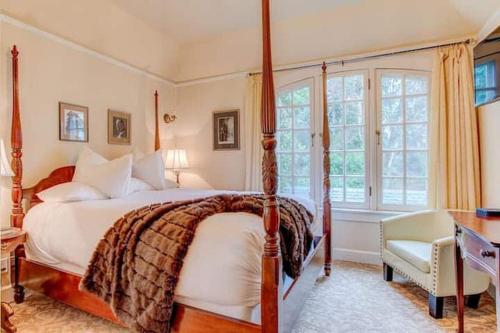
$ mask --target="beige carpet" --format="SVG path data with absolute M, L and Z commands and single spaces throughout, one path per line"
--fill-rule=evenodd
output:
M 445 319 L 435 320 L 427 315 L 427 294 L 417 286 L 396 277 L 397 282 L 387 283 L 383 281 L 380 267 L 343 262 L 335 262 L 331 278 L 320 278 L 314 290 L 308 299 L 292 333 L 362 332 L 453 332 L 456 326 L 454 298 L 448 299 L 445 306 Z M 13 305 L 15 315 L 12 321 L 16 324 L 20 333 L 29 332 L 41 332 L 102 333 L 127 332 L 127 330 L 108 322 L 53 301 L 39 294 L 33 294 L 21 305 Z M 485 293 L 478 310 L 466 309 L 466 332 L 492 332 L 496 331 L 495 310 L 493 300 Z

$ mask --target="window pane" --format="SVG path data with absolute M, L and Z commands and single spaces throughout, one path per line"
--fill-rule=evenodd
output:
M 290 131 L 278 131 L 277 133 L 277 137 L 278 145 L 277 150 L 283 152 L 291 152 L 292 150 L 292 132 Z
M 344 79 L 345 96 L 345 100 L 362 100 L 364 97 L 364 89 L 363 76 L 361 75 L 355 75 L 351 76 L 346 76 Z
M 382 200 L 384 204 L 394 204 L 398 205 L 403 204 L 403 180 L 395 178 L 384 178 L 382 182 Z
M 403 152 L 383 152 L 383 176 L 396 177 L 396 176 L 400 177 L 404 176 L 404 169 Z
M 360 177 L 346 177 L 346 202 L 355 202 L 360 203 L 365 201 L 365 179 Z
M 328 102 L 330 105 L 332 101 L 338 101 L 343 100 L 343 78 L 341 77 L 334 77 L 330 79 L 328 79 L 328 92 L 327 96 L 328 98 Z
M 346 121 L 346 125 L 359 125 L 364 124 L 363 103 L 364 102 L 359 101 L 357 102 L 346 102 L 345 105 Z
M 278 191 L 281 193 L 292 193 L 292 178 L 290 177 L 286 177 L 280 176 L 278 180 Z
M 330 136 L 330 150 L 343 150 L 344 148 L 344 139 L 343 128 L 341 127 L 333 127 L 335 128 L 331 129 Z
M 330 155 L 330 165 L 331 163 L 330 174 L 333 175 L 343 175 L 344 173 L 344 154 L 341 152 L 331 152 Z
M 428 89 L 427 85 L 428 81 L 429 80 L 425 77 L 419 76 L 408 76 L 407 75 L 405 85 L 406 83 L 406 94 L 408 95 L 421 94 L 426 94 Z
M 406 102 L 406 120 L 411 122 L 418 121 L 427 121 L 427 116 L 428 112 L 427 107 L 428 96 L 419 96 L 417 97 L 407 97 Z
M 427 177 L 427 152 L 407 152 L 407 159 L 406 163 L 407 167 L 407 177 Z
M 344 183 L 343 177 L 332 177 L 331 175 L 330 179 L 331 185 L 331 197 L 332 201 L 341 202 L 344 200 L 343 197 L 344 187 L 343 183 Z
M 291 176 L 292 174 L 292 154 L 287 154 L 279 153 L 278 156 L 278 174 L 281 176 Z
M 277 128 L 280 129 L 291 129 L 292 121 L 292 114 L 291 109 L 287 108 L 278 108 L 277 117 L 278 118 L 277 123 Z
M 391 98 L 389 99 L 382 99 L 382 124 L 395 123 L 402 123 L 402 107 L 401 98 Z
M 280 93 L 278 97 L 278 106 L 289 106 L 291 103 L 291 94 L 290 92 L 286 92 L 284 93 Z
M 335 125 L 342 125 L 344 124 L 343 117 L 343 103 L 337 103 L 337 102 L 330 105 L 328 106 L 329 114 L 329 126 L 331 127 Z
M 310 133 L 309 131 L 305 131 L 301 130 L 302 131 L 294 131 L 294 151 L 297 152 L 309 152 L 310 148 L 310 139 L 311 141 Z
M 346 145 L 345 149 L 348 150 L 360 150 L 364 149 L 364 127 L 361 127 L 358 126 L 354 127 L 346 127 L 345 131 L 346 131 L 345 135 Z
M 309 98 L 310 88 L 307 86 L 302 88 L 294 90 L 293 93 L 293 105 L 309 105 L 310 103 L 310 96 Z
M 386 74 L 382 76 L 381 81 L 382 97 L 402 96 L 402 77 L 399 75 L 388 75 Z
M 309 196 L 310 179 L 307 177 L 295 177 L 293 181 L 293 190 L 295 194 L 297 194 L 305 196 Z
M 394 126 L 382 126 L 382 145 L 383 149 L 403 149 L 403 126 Z
M 310 108 L 308 107 L 297 107 L 299 108 L 294 108 L 294 128 L 297 129 L 309 129 L 310 127 Z
M 417 179 L 407 178 L 406 200 L 408 205 L 423 206 L 427 205 L 427 178 L 421 179 Z
M 428 137 L 427 128 L 427 124 L 409 124 L 406 128 L 406 141 L 407 149 L 427 149 L 427 143 Z
M 294 159 L 294 175 L 303 176 L 309 176 L 310 174 L 310 155 L 308 154 L 295 154 Z
M 350 175 L 363 176 L 365 175 L 365 153 L 363 152 L 347 152 L 345 153 L 346 163 L 346 175 Z

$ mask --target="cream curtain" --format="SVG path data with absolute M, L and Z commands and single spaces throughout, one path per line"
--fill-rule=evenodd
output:
M 247 81 L 245 112 L 245 139 L 246 153 L 245 157 L 246 163 L 245 190 L 250 191 L 262 191 L 262 169 L 261 165 L 263 152 L 261 144 L 261 114 L 262 76 L 260 74 L 248 76 Z
M 431 179 L 434 178 L 434 193 L 433 200 L 437 208 L 473 210 L 481 205 L 481 195 L 480 172 L 478 126 L 477 114 L 474 105 L 472 50 L 470 46 L 465 44 L 459 44 L 438 49 L 435 56 L 435 64 L 433 81 L 432 124 L 431 141 L 432 145 L 431 166 L 437 166 L 431 175 Z

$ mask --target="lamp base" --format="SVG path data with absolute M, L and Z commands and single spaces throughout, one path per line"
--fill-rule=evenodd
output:
M 176 177 L 176 180 L 177 188 L 181 187 L 180 186 L 180 182 L 179 180 L 180 172 L 179 170 L 175 170 L 174 172 Z

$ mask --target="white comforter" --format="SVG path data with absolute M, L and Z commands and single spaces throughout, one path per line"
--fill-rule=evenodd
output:
M 199 225 L 194 239 L 185 259 L 176 291 L 176 300 L 191 305 L 197 302 L 228 306 L 237 306 L 252 307 L 260 303 L 261 257 L 264 241 L 264 232 L 262 219 L 255 215 L 244 213 L 224 213 L 214 215 L 208 218 Z M 162 191 L 147 191 L 134 193 L 124 198 L 66 203 L 41 203 L 30 210 L 24 220 L 24 229 L 28 232 L 27 253 L 28 259 L 40 262 L 64 270 L 81 275 L 83 274 L 98 242 L 115 221 L 129 211 L 151 203 L 183 200 L 204 197 L 223 193 L 222 191 L 206 190 L 169 189 Z M 314 213 L 314 202 L 296 197 L 309 210 Z

